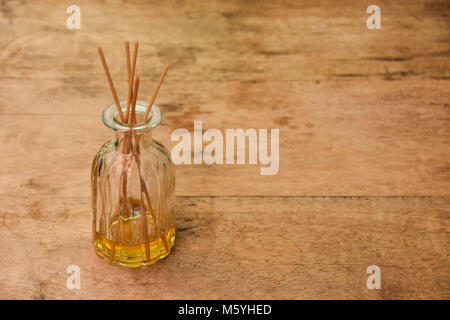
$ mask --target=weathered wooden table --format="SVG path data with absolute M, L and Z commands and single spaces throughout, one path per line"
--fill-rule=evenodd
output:
M 381 9 L 382 30 L 367 29 L 367 2 L 319 0 L 309 1 L 142 1 L 76 1 L 81 10 L 81 30 L 66 29 L 68 2 L 54 1 L 1 1 L 0 6 L 0 147 L 0 299 L 150 298 L 284 298 L 288 299 L 347 298 L 450 298 L 449 254 L 450 168 L 450 111 L 449 107 L 450 51 L 449 3 L 445 1 L 376 1 Z M 260 176 L 259 165 L 177 165 L 177 241 L 172 255 L 152 267 L 133 269 L 111 266 L 95 254 L 91 240 L 90 165 L 95 152 L 112 134 L 101 122 L 101 112 L 112 100 L 97 52 L 97 45 L 102 45 L 120 96 L 124 99 L 127 89 L 123 40 L 141 41 L 137 69 L 142 81 L 141 98 L 149 98 L 165 62 L 172 65 L 157 101 L 163 112 L 163 122 L 154 135 L 171 149 L 170 134 L 179 127 L 192 131 L 194 119 L 203 121 L 203 129 L 214 128 L 280 128 L 280 163 L 277 175 Z M 369 290 L 366 285 L 368 265 L 378 265 L 381 270 L 381 289 Z M 81 267 L 81 290 L 66 287 L 68 265 Z

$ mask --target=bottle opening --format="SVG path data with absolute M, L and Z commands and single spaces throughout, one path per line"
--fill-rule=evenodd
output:
M 144 124 L 143 118 L 147 108 L 149 102 L 142 101 L 140 100 L 136 102 L 136 122 L 133 126 L 133 130 L 137 132 L 142 132 L 150 130 L 156 127 L 160 124 L 162 117 L 160 109 L 155 105 L 153 105 L 149 114 L 147 121 Z M 122 122 L 119 115 L 116 105 L 113 103 L 105 108 L 103 112 L 102 118 L 105 125 L 110 128 L 116 131 L 130 131 L 131 129 L 129 125 Z M 127 101 L 120 101 L 122 112 L 125 117 L 126 114 L 126 107 Z M 130 108 L 130 117 L 131 115 L 131 106 Z

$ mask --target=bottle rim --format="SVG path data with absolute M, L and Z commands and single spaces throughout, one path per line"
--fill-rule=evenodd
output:
M 103 123 L 109 128 L 115 131 L 121 131 L 125 132 L 131 130 L 129 126 L 121 121 L 116 105 L 113 103 L 105 108 L 103 111 L 102 116 Z M 151 130 L 156 127 L 160 124 L 162 119 L 160 108 L 153 104 L 147 120 L 148 121 L 135 124 L 132 129 L 133 131 L 138 132 L 143 132 Z M 143 100 L 139 100 L 136 102 L 136 106 L 135 110 L 137 119 L 142 118 L 146 111 L 147 107 L 149 103 Z M 125 100 L 119 102 L 124 116 L 126 113 L 126 109 L 127 101 Z

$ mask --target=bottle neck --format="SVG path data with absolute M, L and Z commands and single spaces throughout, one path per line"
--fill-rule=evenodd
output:
M 123 153 L 132 153 L 131 148 L 136 148 L 137 145 L 141 151 L 149 147 L 152 141 L 152 129 L 144 132 L 136 132 L 131 130 L 129 131 L 116 131 L 115 138 L 115 143 L 117 146 L 117 150 Z
M 135 146 L 136 142 L 141 149 L 146 149 L 152 142 L 152 130 L 160 124 L 161 120 L 161 114 L 160 110 L 157 106 L 153 105 L 145 122 L 143 117 L 147 110 L 148 103 L 142 101 L 138 101 L 135 108 L 136 120 L 132 128 L 130 128 L 130 124 L 122 123 L 118 114 L 116 105 L 112 104 L 105 108 L 102 117 L 104 124 L 115 131 L 115 143 L 117 146 L 119 152 L 130 153 L 130 146 Z M 120 104 L 124 115 L 126 112 L 127 101 L 121 101 Z

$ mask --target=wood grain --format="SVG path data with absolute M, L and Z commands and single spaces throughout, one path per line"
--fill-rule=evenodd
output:
M 169 81 L 162 90 L 163 123 L 155 132 L 155 137 L 171 148 L 175 142 L 170 141 L 170 134 L 177 128 L 185 128 L 192 132 L 194 120 L 202 120 L 204 130 L 218 127 L 225 135 L 225 128 L 280 128 L 280 171 L 274 176 L 261 176 L 257 165 L 177 165 L 177 195 L 184 195 L 368 195 L 448 195 L 450 188 L 448 139 L 450 135 L 449 112 L 443 101 L 448 87 L 438 81 L 429 81 L 425 84 L 421 81 L 410 81 L 407 91 L 400 82 L 374 81 L 370 84 L 377 88 L 376 94 L 367 88 L 362 93 L 354 82 L 331 81 L 321 84 L 292 83 L 287 87 L 272 82 L 253 84 L 240 82 L 196 85 L 186 89 L 182 83 L 174 84 Z M 66 95 L 75 89 L 64 85 L 52 94 L 47 82 L 41 81 L 41 91 L 54 100 L 48 105 L 38 104 L 31 115 L 22 110 L 13 113 L 13 102 L 0 117 L 3 127 L 0 133 L 0 140 L 8 157 L 2 159 L 0 189 L 5 194 L 17 194 L 25 190 L 31 193 L 54 195 L 90 195 L 89 170 L 93 156 L 100 146 L 114 135 L 101 122 L 102 102 L 97 98 L 73 93 L 69 102 Z M 189 90 L 210 93 L 192 94 L 191 103 L 174 104 L 177 99 L 182 100 Z M 76 110 L 90 104 L 93 110 L 78 114 Z M 110 95 L 104 87 L 104 78 L 96 89 Z M 441 95 L 441 102 L 432 102 L 435 95 Z M 387 97 L 382 103 L 377 99 L 381 96 Z M 167 102 L 167 94 L 175 101 Z M 323 92 L 327 92 L 327 97 L 320 98 Z M 28 85 L 20 81 L 19 87 Z M 52 139 L 57 134 L 61 139 Z M 48 110 L 39 110 L 39 106 Z
M 330 299 L 337 298 L 449 298 L 449 283 L 443 280 L 448 276 L 448 238 L 449 218 L 448 197 L 393 197 L 389 198 L 365 197 L 179 197 L 177 204 L 177 241 L 174 252 L 166 259 L 150 268 L 128 269 L 110 265 L 95 254 L 91 241 L 91 223 L 90 201 L 89 197 L 58 197 L 38 196 L 18 202 L 13 198 L 1 196 L 2 225 L 0 236 L 8 241 L 7 251 L 15 254 L 2 255 L 0 281 L 2 288 L 0 298 L 66 299 L 85 298 L 165 298 L 194 299 L 225 298 L 229 299 L 246 298 Z M 381 266 L 383 290 L 366 290 L 366 268 L 373 264 Z M 66 289 L 66 267 L 73 264 L 81 268 L 81 290 Z
M 450 5 L 445 1 L 377 1 L 382 13 L 382 30 L 367 30 L 367 4 L 349 0 L 281 1 L 192 1 L 77 1 L 82 13 L 81 30 L 68 30 L 65 25 L 67 2 L 51 1 L 4 1 L 0 3 L 0 171 L 0 299 L 202 298 L 373 299 L 450 299 L 449 261 L 450 155 L 450 85 Z M 173 255 L 149 268 L 130 270 L 111 266 L 95 255 L 91 241 L 90 166 L 95 152 L 112 134 L 101 122 L 101 110 L 112 102 L 96 49 L 101 44 L 121 100 L 126 98 L 128 86 L 123 46 L 125 40 L 141 42 L 136 75 L 141 78 L 140 98 L 148 100 L 166 62 L 172 65 L 156 102 L 162 109 L 163 121 L 154 136 L 171 149 L 170 134 L 177 128 L 193 129 L 193 120 L 202 120 L 204 130 L 211 128 L 280 128 L 280 170 L 275 176 L 261 176 L 256 165 L 177 165 L 177 243 Z M 82 267 L 82 290 L 66 289 L 66 267 L 72 263 Z M 373 263 L 382 269 L 382 290 L 368 290 L 366 268 Z

